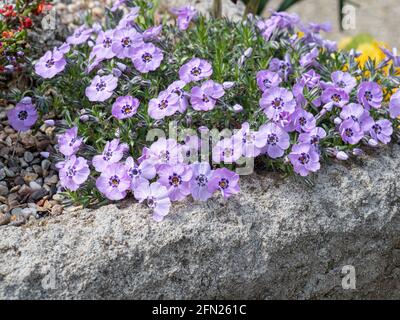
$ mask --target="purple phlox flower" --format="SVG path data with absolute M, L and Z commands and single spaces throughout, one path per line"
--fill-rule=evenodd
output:
M 79 137 L 78 134 L 78 127 L 74 127 L 69 129 L 63 134 L 58 137 L 58 144 L 60 152 L 65 156 L 68 157 L 72 155 L 77 153 L 83 141 L 83 138 Z
M 131 96 L 120 96 L 122 97 L 118 97 L 112 107 L 112 115 L 119 120 L 129 118 L 136 114 L 138 108 L 140 103 L 138 99 Z
M 111 9 L 111 12 L 115 12 L 120 7 L 127 2 L 125 1 L 127 0 L 116 0 L 113 5 Z
M 128 145 L 124 143 L 120 144 L 119 139 L 114 139 L 111 141 L 107 142 L 104 149 L 102 154 L 94 156 L 92 160 L 93 165 L 98 172 L 102 172 L 111 164 L 119 162 L 123 157 L 124 153 L 126 153 L 129 149 Z
M 60 185 L 69 190 L 74 191 L 78 190 L 81 185 L 89 178 L 90 170 L 86 159 L 73 155 L 67 159 L 62 163 L 62 168 L 59 169 Z
M 117 28 L 119 29 L 126 28 L 130 29 L 133 25 L 133 23 L 139 15 L 140 8 L 138 7 L 132 7 L 134 8 L 130 8 L 130 11 L 122 17 L 122 18 L 118 24 Z
M 127 172 L 125 165 L 120 163 L 113 163 L 108 165 L 105 169 L 97 179 L 96 182 L 96 186 L 100 192 L 110 200 L 120 200 L 126 197 L 128 188 L 130 188 L 131 180 Z
M 224 81 L 222 85 L 225 90 L 231 89 L 231 88 L 235 86 L 235 82 L 231 81 Z
M 351 119 L 347 119 L 341 123 L 339 127 L 339 131 L 343 141 L 353 145 L 358 143 L 363 137 L 364 133 L 359 123 L 355 122 Z
M 168 189 L 162 185 L 158 182 L 154 182 L 150 185 L 147 181 L 146 183 L 141 183 L 140 188 L 135 189 L 134 194 L 135 198 L 141 203 L 144 202 L 147 206 L 153 210 L 153 219 L 159 222 L 163 220 L 166 215 L 168 215 L 171 203 L 168 193 Z
M 158 97 L 154 98 L 149 101 L 148 113 L 151 118 L 156 119 L 162 119 L 167 116 L 171 116 L 178 110 L 179 106 L 180 99 L 178 95 L 174 93 L 171 93 L 165 90 L 165 91 L 160 92 Z
M 337 46 L 337 42 L 335 41 L 325 39 L 323 40 L 322 41 L 322 45 L 327 51 L 331 53 L 336 52 L 337 52 L 338 48 Z
M 283 61 L 277 58 L 273 58 L 270 62 L 269 66 L 269 70 L 278 73 L 282 79 L 286 81 L 288 77 L 292 72 L 292 65 L 290 61 L 290 55 L 286 54 Z
M 215 191 L 220 190 L 222 194 L 225 198 L 229 198 L 231 195 L 236 194 L 240 192 L 239 179 L 239 175 L 231 171 L 226 168 L 219 168 L 214 171 L 211 176 L 208 183 L 208 191 L 213 194 Z
M 17 131 L 24 132 L 29 130 L 36 122 L 38 118 L 38 113 L 30 98 L 25 100 L 25 98 L 18 103 L 17 103 L 15 107 L 7 112 L 8 121 L 12 128 Z
M 261 126 L 256 134 L 255 139 L 255 147 L 262 149 L 267 153 L 269 157 L 275 159 L 283 156 L 285 150 L 289 148 L 290 144 L 290 138 L 287 132 L 278 125 L 274 123 L 268 123 Z
M 147 159 L 153 162 L 158 170 L 159 165 L 166 164 L 174 165 L 183 162 L 183 157 L 181 147 L 176 141 L 177 140 L 171 139 L 160 138 L 151 145 L 149 149 L 144 150 L 144 159 Z
M 278 73 L 270 71 L 271 70 L 260 70 L 262 71 L 258 71 L 256 76 L 257 84 L 261 91 L 263 92 L 273 87 L 278 87 L 282 81 Z
M 357 95 L 359 103 L 363 104 L 364 107 L 369 111 L 370 107 L 378 109 L 381 105 L 381 103 L 383 99 L 383 93 L 381 88 L 378 83 L 365 81 L 360 84 Z
M 400 91 L 395 91 L 397 92 L 393 94 L 390 99 L 389 108 L 390 117 L 394 119 L 400 116 Z
M 306 72 L 307 73 L 302 74 L 301 79 L 301 83 L 302 83 L 308 87 L 310 89 L 311 89 L 319 85 L 321 76 L 314 71 L 312 69 Z
M 383 47 L 380 47 L 381 49 L 384 53 L 389 61 L 392 60 L 393 62 L 394 67 L 400 67 L 400 56 L 397 55 L 397 48 L 393 48 L 393 50 L 391 51 Z
M 257 147 L 255 143 L 257 132 L 254 131 L 250 129 L 250 126 L 248 122 L 244 122 L 241 128 L 232 138 L 238 142 L 233 143 L 236 145 L 241 143 L 242 145 L 242 155 L 246 157 L 254 157 L 258 156 L 261 152 L 261 148 Z
M 90 101 L 97 101 L 102 102 L 106 100 L 112 96 L 114 91 L 118 84 L 118 79 L 112 75 L 102 76 L 96 75 L 90 85 L 86 88 L 85 93 L 87 97 Z
M 154 165 L 151 161 L 147 160 L 142 161 L 140 164 L 135 163 L 134 159 L 132 157 L 128 157 L 125 162 L 126 169 L 129 176 L 131 180 L 131 189 L 134 190 L 138 188 L 142 183 L 152 179 L 156 176 L 156 169 Z
M 326 137 L 326 132 L 323 128 L 319 127 L 316 127 L 309 132 L 305 132 L 300 134 L 298 140 L 299 143 L 303 143 L 310 144 L 316 148 L 318 147 L 320 140 Z
M 352 90 L 357 84 L 357 82 L 355 78 L 350 75 L 350 73 L 346 72 L 338 71 L 336 71 L 331 74 L 331 78 L 334 85 L 342 89 L 348 93 L 349 95 Z
M 91 35 L 93 31 L 92 29 L 87 27 L 86 25 L 82 25 L 75 30 L 73 34 L 66 39 L 66 41 L 68 44 L 77 45 L 81 44 L 87 41 Z
M 65 69 L 66 63 L 67 63 L 62 52 L 57 50 L 47 51 L 44 56 L 40 58 L 38 62 L 35 65 L 35 72 L 40 76 L 47 79 L 52 78 L 57 74 L 61 72 Z
M 162 165 L 159 167 L 157 172 L 159 176 L 158 182 L 167 187 L 171 201 L 178 201 L 183 200 L 186 196 L 190 194 L 190 181 L 192 177 L 192 171 L 190 166 L 182 164 L 178 164 L 176 165 Z
M 178 17 L 177 20 L 178 26 L 180 30 L 186 30 L 188 27 L 192 19 L 195 19 L 197 15 L 197 12 L 195 8 L 191 6 L 184 6 L 186 7 L 177 8 L 173 8 L 169 11 Z
M 260 105 L 264 112 L 268 116 L 269 120 L 278 121 L 281 113 L 283 112 L 287 112 L 290 114 L 295 111 L 296 103 L 294 99 L 293 94 L 285 88 L 276 87 L 264 92 L 262 97 L 260 100 Z
M 317 172 L 320 168 L 319 158 L 319 154 L 315 150 L 315 148 L 310 144 L 304 143 L 302 144 L 297 144 L 292 146 L 291 152 L 288 157 L 293 166 L 295 172 L 303 176 L 307 176 L 311 172 Z
M 294 13 L 290 13 L 282 11 L 276 11 L 270 10 L 271 14 L 272 12 L 272 17 L 276 17 L 280 19 L 278 25 L 281 29 L 286 28 L 292 28 L 296 26 L 300 21 L 300 17 L 296 14 Z
M 192 88 L 191 93 L 190 102 L 194 110 L 201 111 L 208 111 L 213 109 L 216 103 L 217 99 L 221 98 L 225 93 L 224 89 L 223 89 L 222 85 L 217 83 L 212 80 L 207 80 L 209 81 L 204 82 L 201 87 L 197 86 Z
M 59 53 L 65 54 L 69 53 L 71 47 L 70 46 L 68 43 L 63 43 L 63 44 L 56 48 L 55 49 L 55 50 L 61 52 Z
M 358 123 L 363 131 L 365 132 L 369 131 L 372 126 L 374 123 L 374 121 L 367 110 L 366 110 L 359 104 L 353 103 L 347 104 L 349 105 L 344 106 L 340 114 L 340 117 L 344 120 L 350 119 L 354 122 Z
M 149 71 L 153 71 L 157 69 L 160 65 L 163 58 L 163 54 L 161 50 L 157 47 L 151 43 L 144 43 L 142 46 L 138 47 L 133 50 L 133 54 L 132 61 L 136 69 L 142 73 L 148 73 Z
M 340 107 L 341 108 L 346 104 L 349 102 L 349 97 L 348 93 L 344 90 L 339 88 L 333 87 L 328 87 L 328 88 L 324 90 L 321 96 L 321 101 L 325 104 L 324 108 L 329 110 L 334 106 Z
M 112 50 L 116 55 L 119 59 L 128 58 L 132 58 L 134 53 L 134 49 L 144 44 L 142 35 L 133 28 L 124 28 L 122 29 L 116 29 L 113 34 Z
M 237 161 L 242 155 L 242 141 L 233 137 L 225 138 L 217 142 L 212 149 L 212 158 L 215 163 L 219 163 L 223 162 L 227 164 L 233 163 Z
M 192 178 L 190 182 L 190 190 L 192 197 L 196 200 L 205 201 L 211 197 L 213 193 L 208 190 L 208 183 L 213 173 L 210 166 L 209 162 L 202 162 L 200 163 L 198 162 L 191 165 L 192 173 Z
M 319 55 L 319 49 L 315 47 L 311 51 L 304 55 L 300 58 L 300 65 L 304 68 L 310 66 L 318 66 L 318 61 L 317 63 L 316 59 Z
M 98 36 L 96 41 L 96 45 L 93 47 L 91 55 L 97 57 L 94 59 L 98 60 L 109 59 L 114 58 L 115 54 L 112 49 L 113 38 L 114 30 L 108 30 L 104 32 L 102 31 L 101 31 Z
M 256 25 L 257 27 L 260 31 L 263 38 L 267 41 L 269 41 L 271 37 L 275 30 L 277 30 L 279 22 L 279 18 L 273 17 L 270 18 L 266 20 L 259 20 Z
M 87 74 L 91 73 L 94 69 L 100 66 L 100 63 L 104 61 L 106 59 L 102 58 L 98 58 L 93 51 L 91 51 L 88 61 L 89 63 L 87 67 L 86 72 Z M 100 70 L 97 72 L 101 71 L 103 70 Z
M 199 151 L 201 147 L 203 141 L 199 139 L 197 135 L 189 135 L 185 137 L 185 140 L 183 145 L 181 145 L 181 151 L 184 159 L 184 163 L 188 163 L 198 161 Z
M 349 157 L 348 154 L 343 151 L 337 151 L 335 156 L 337 156 L 335 157 L 339 160 L 345 161 L 348 160 Z
M 294 97 L 298 107 L 304 107 L 307 103 L 307 101 L 304 95 L 304 90 L 305 84 L 303 80 L 301 78 L 300 81 L 296 82 L 292 90 Z
M 197 58 L 194 58 L 188 62 L 181 67 L 179 71 L 179 75 L 180 79 L 181 80 L 187 83 L 189 83 L 193 81 L 198 81 L 207 77 L 211 76 L 212 72 L 213 72 L 211 64 L 209 63 L 205 60 Z
M 162 25 L 157 25 L 159 26 L 154 26 L 150 28 L 149 28 L 143 32 L 143 39 L 146 41 L 150 41 L 159 40 L 159 37 L 162 31 Z
M 322 23 L 308 23 L 308 27 L 309 31 L 315 33 L 319 33 L 322 31 L 327 32 L 331 32 L 332 30 L 332 24 L 329 22 L 326 22 Z
M 298 108 L 294 113 L 292 117 L 295 130 L 299 132 L 309 132 L 315 128 L 316 126 L 316 120 L 313 114 L 308 112 L 301 108 Z
M 167 92 L 171 93 L 175 93 L 179 98 L 179 106 L 178 108 L 179 112 L 183 113 L 187 108 L 189 103 L 188 100 L 187 96 L 184 90 L 182 89 L 184 88 L 186 84 L 184 81 L 178 80 L 169 85 L 167 89 Z
M 391 121 L 390 121 L 386 119 L 382 119 L 377 121 L 373 124 L 373 125 L 370 130 L 370 135 L 374 140 L 382 142 L 384 144 L 386 144 L 390 142 L 393 131 L 392 125 Z

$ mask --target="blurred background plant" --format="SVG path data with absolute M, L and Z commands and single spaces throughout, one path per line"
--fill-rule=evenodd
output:
M 17 0 L 15 1 L 0 1 L 0 89 L 5 89 L 5 82 L 21 72 L 27 64 L 27 56 L 31 53 L 32 45 L 28 39 L 28 33 L 32 30 L 37 29 L 42 27 L 41 20 L 43 16 L 51 7 L 50 0 Z

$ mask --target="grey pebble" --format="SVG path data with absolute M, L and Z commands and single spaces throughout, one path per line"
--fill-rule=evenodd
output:
M 39 185 L 36 181 L 32 181 L 29 183 L 29 187 L 34 191 L 40 190 L 42 188 L 40 184 Z
M 6 176 L 11 177 L 15 177 L 15 173 L 10 169 L 6 168 L 4 168 L 6 175 Z
M 0 196 L 4 196 L 8 195 L 9 191 L 8 187 L 3 185 L 0 185 Z
M 33 161 L 34 157 L 32 153 L 28 151 L 27 150 L 24 154 L 24 160 L 29 163 Z
M 0 169 L 0 181 L 4 179 L 6 177 L 6 173 L 4 168 L 2 169 Z

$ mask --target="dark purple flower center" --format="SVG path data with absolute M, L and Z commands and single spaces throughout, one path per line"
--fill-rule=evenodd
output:
M 167 108 L 168 106 L 168 100 L 164 99 L 163 101 L 162 99 L 158 105 L 159 109 L 162 109 L 160 110 Z
M 340 95 L 336 93 L 331 96 L 332 101 L 336 102 L 337 103 L 338 103 L 342 100 Z
M 105 38 L 103 41 L 103 47 L 106 48 L 110 48 L 112 44 L 112 39 L 110 38 Z
M 128 170 L 128 174 L 131 178 L 139 176 L 141 174 L 141 170 L 137 167 L 133 167 Z
M 344 132 L 347 137 L 352 137 L 354 134 L 353 130 L 351 129 L 353 128 L 346 128 Z
M 311 137 L 310 143 L 314 145 L 318 144 L 320 140 L 320 137 L 317 135 L 315 135 Z
M 244 133 L 243 136 L 242 140 L 244 144 L 245 143 L 252 143 L 254 140 L 254 135 L 248 132 L 249 133 Z
M 115 176 L 110 177 L 109 181 L 109 185 L 114 188 L 117 188 L 119 185 L 120 184 L 120 180 L 118 176 L 114 175 Z
M 298 159 L 299 162 L 303 165 L 307 164 L 310 160 L 310 157 L 308 153 L 301 153 L 301 154 Z
M 142 61 L 145 63 L 147 63 L 151 62 L 153 58 L 151 54 L 149 53 L 144 53 L 142 56 Z
M 271 83 L 272 82 L 268 79 L 264 79 L 263 82 L 264 86 L 268 88 L 269 86 L 270 88 Z
M 48 60 L 47 59 L 45 66 L 48 68 L 50 68 L 54 66 L 55 62 L 53 58 L 52 58 Z
M 279 142 L 279 138 L 278 137 L 275 133 L 270 133 L 272 134 L 268 134 L 267 140 L 267 144 L 271 145 L 275 145 Z
M 72 178 L 74 175 L 75 177 L 76 171 L 76 170 L 74 166 L 70 166 L 72 167 L 69 167 L 66 173 L 67 175 L 67 177 Z
M 97 83 L 96 86 L 96 90 L 98 91 L 102 91 L 106 88 L 106 84 L 103 80 L 99 80 L 101 81 Z
M 103 155 L 103 160 L 108 161 L 110 160 L 113 154 L 111 151 L 106 151 Z
M 198 184 L 199 187 L 205 187 L 207 185 L 208 181 L 208 180 L 207 176 L 203 174 L 199 174 L 195 179 L 197 184 Z
M 279 69 L 283 71 L 285 71 L 289 68 L 289 64 L 287 62 L 283 61 L 281 63 L 280 61 Z
M 229 182 L 226 178 L 222 178 L 219 182 L 218 184 L 220 188 L 225 189 L 227 189 L 229 186 Z
M 304 117 L 300 117 L 299 119 L 299 123 L 301 127 L 302 126 L 306 125 L 307 121 L 308 120 Z
M 192 67 L 191 74 L 195 76 L 199 76 L 201 73 L 201 68 L 199 67 L 194 67 L 193 69 Z
M 367 101 L 371 101 L 373 97 L 372 93 L 370 92 L 372 91 L 366 91 L 364 95 Z
M 125 37 L 121 39 L 122 46 L 125 47 L 130 47 L 132 43 L 131 39 L 129 37 Z
M 375 123 L 372 127 L 372 128 L 376 134 L 380 134 L 382 130 L 382 127 L 380 125 L 376 124 Z
M 283 104 L 283 99 L 279 97 L 278 97 L 274 99 L 272 103 L 273 108 L 276 109 L 281 109 L 283 107 L 284 103 Z
M 353 115 L 350 116 L 350 117 L 354 122 L 358 122 L 359 121 L 357 117 Z
M 228 147 L 229 148 L 225 148 L 222 152 L 223 157 L 231 157 L 233 154 L 233 149 Z
M 183 90 L 181 88 L 177 87 L 178 88 L 175 88 L 172 92 L 176 94 L 180 97 L 183 95 Z
M 125 115 L 129 115 L 131 112 L 132 114 L 133 108 L 131 105 L 127 104 L 128 105 L 124 105 L 121 109 L 121 113 Z
M 210 101 L 208 96 L 205 94 L 203 94 L 203 96 L 202 101 L 206 103 L 208 103 Z
M 182 180 L 181 176 L 177 175 L 179 174 L 173 173 L 173 175 L 169 176 L 169 184 L 174 187 L 178 187 L 181 183 L 182 185 Z
M 27 119 L 28 117 L 28 112 L 24 110 L 23 110 L 19 112 L 17 116 L 19 120 L 23 121 Z
M 71 148 L 76 141 L 77 141 L 77 137 L 73 137 L 70 141 L 69 144 L 69 145 Z
M 164 150 L 160 152 L 159 157 L 162 162 L 168 162 L 170 159 L 170 154 L 168 150 Z
M 344 81 L 341 81 L 337 82 L 337 85 L 341 88 L 345 88 L 346 87 L 346 83 Z
M 146 203 L 148 207 L 152 208 L 156 207 L 156 202 L 154 198 L 153 197 L 149 197 L 146 199 Z

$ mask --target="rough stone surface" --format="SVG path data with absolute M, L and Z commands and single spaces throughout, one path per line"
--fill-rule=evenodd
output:
M 400 182 L 400 146 L 394 146 L 374 151 L 374 155 L 348 164 L 339 163 L 326 164 L 316 178 L 314 187 L 308 187 L 293 178 L 281 178 L 273 174 L 253 175 L 242 179 L 242 192 L 228 201 L 217 196 L 206 203 L 190 203 L 174 205 L 168 219 L 161 223 L 151 221 L 148 210 L 140 205 L 126 202 L 120 207 L 110 205 L 96 210 L 68 213 L 39 222 L 35 220 L 20 228 L 6 226 L 0 227 L 0 299 L 39 298 L 81 299 L 86 298 L 180 299 L 207 298 L 250 298 L 261 299 L 284 298 L 290 299 L 329 298 L 347 299 L 352 298 L 400 298 L 400 221 L 399 204 Z M 341 269 L 346 265 L 354 266 L 356 274 L 356 290 L 343 290 Z

